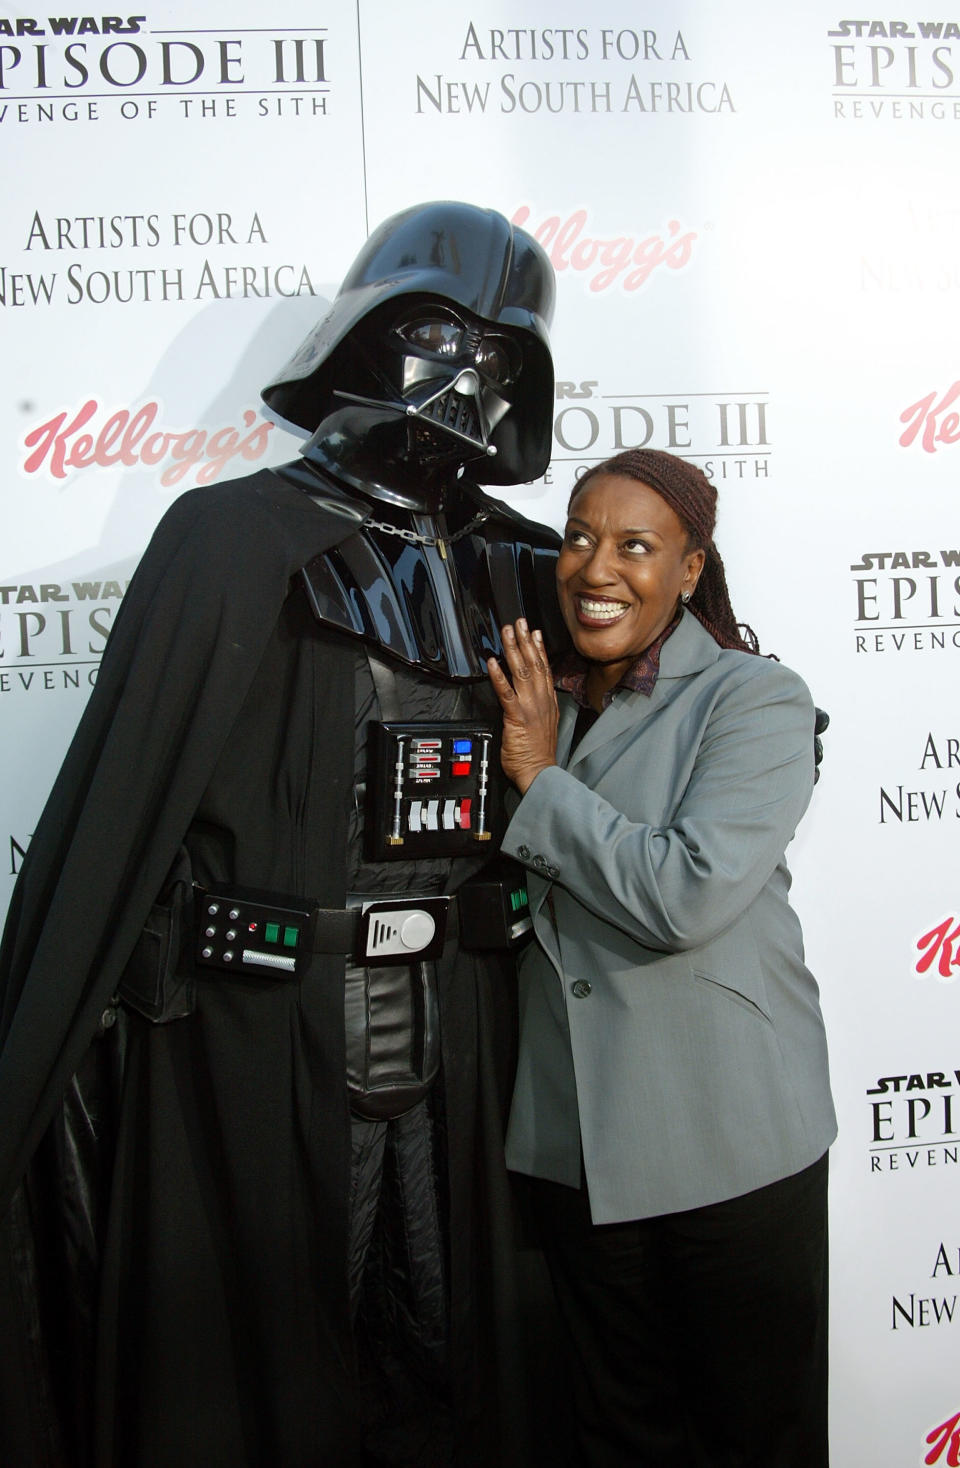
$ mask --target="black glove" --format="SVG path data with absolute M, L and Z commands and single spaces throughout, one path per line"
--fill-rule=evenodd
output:
M 823 745 L 820 737 L 830 724 L 829 715 L 819 707 L 815 707 L 814 738 L 814 784 L 818 781 L 820 774 L 820 767 L 823 757 Z

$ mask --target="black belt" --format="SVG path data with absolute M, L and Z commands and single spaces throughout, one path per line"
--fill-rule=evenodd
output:
M 419 962 L 438 957 L 457 920 L 457 899 L 450 895 L 367 897 L 351 897 L 346 908 L 328 910 L 302 899 L 236 888 L 232 891 L 203 890 L 197 893 L 198 934 L 195 957 L 198 965 L 262 976 L 301 973 L 310 954 L 344 954 L 363 966 Z
M 117 988 L 125 1002 L 155 1024 L 191 1015 L 195 1006 L 195 975 L 188 958 L 191 925 L 195 965 L 260 979 L 296 977 L 303 972 L 312 954 L 339 954 L 367 967 L 416 963 L 440 955 L 446 941 L 455 939 L 461 948 L 473 951 L 507 950 L 519 943 L 532 927 L 521 869 L 502 867 L 495 873 L 483 873 L 471 879 L 454 895 L 351 897 L 346 908 L 326 909 L 308 899 L 246 889 L 206 889 L 191 881 L 187 872 L 177 878 L 165 900 L 154 905 Z
M 456 895 L 440 895 L 371 897 L 356 895 L 349 896 L 346 909 L 316 909 L 311 950 L 316 953 L 344 953 L 359 963 L 404 962 L 438 957 L 449 937 L 457 935 L 459 903 Z
M 474 951 L 511 949 L 532 927 L 523 877 L 479 874 L 453 895 L 351 895 L 345 908 L 326 909 L 308 899 L 246 889 L 194 889 L 197 918 L 196 962 L 201 966 L 265 977 L 270 972 L 278 976 L 301 974 L 311 954 L 343 954 L 359 965 L 373 966 L 419 962 L 439 957 L 448 938 L 457 938 L 461 946 Z

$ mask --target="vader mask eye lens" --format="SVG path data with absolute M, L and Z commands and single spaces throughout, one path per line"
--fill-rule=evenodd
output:
M 447 320 L 437 319 L 425 319 L 400 328 L 399 335 L 410 344 L 424 350 L 443 356 L 455 356 L 462 342 L 463 330 L 458 324 Z
M 521 354 L 515 343 L 508 338 L 489 336 L 483 339 L 476 355 L 477 367 L 489 378 L 503 385 L 511 383 L 519 373 L 521 362 Z

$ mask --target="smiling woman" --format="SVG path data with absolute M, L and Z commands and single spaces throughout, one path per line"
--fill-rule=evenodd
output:
M 603 693 L 616 685 L 637 657 L 667 629 L 676 614 L 677 603 L 690 601 L 705 561 L 704 549 L 690 547 L 691 536 L 669 504 L 647 485 L 621 475 L 597 474 L 575 491 L 556 573 L 560 607 L 578 652 L 591 664 L 587 677 L 588 695 L 593 706 L 600 712 Z
M 520 794 L 502 849 L 526 865 L 535 937 L 521 965 L 521 1041 L 507 1145 L 508 1166 L 527 1176 L 575 1366 L 572 1376 L 582 1462 L 590 1468 L 665 1468 L 680 1461 L 707 1468 L 826 1468 L 826 1151 L 836 1132 L 817 986 L 806 967 L 783 854 L 812 790 L 814 710 L 804 683 L 776 660 L 759 657 L 755 635 L 735 620 L 713 534 L 717 492 L 698 469 L 667 454 L 640 449 L 599 464 L 575 485 L 557 571 L 560 605 L 575 648 L 553 677 L 540 635 L 521 622 L 503 632 L 508 675 L 492 660 L 489 675 L 504 710 L 502 765 Z

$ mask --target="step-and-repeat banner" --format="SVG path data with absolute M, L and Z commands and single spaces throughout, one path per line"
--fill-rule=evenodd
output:
M 537 235 L 557 268 L 555 454 L 548 475 L 505 496 L 526 514 L 558 525 L 576 469 L 629 445 L 672 449 L 701 465 L 720 490 L 720 543 L 738 615 L 803 676 L 831 718 L 823 776 L 791 853 L 795 898 L 823 994 L 842 1129 L 832 1159 L 833 1446 L 835 1464 L 892 1468 L 959 1463 L 960 915 L 960 717 L 955 689 L 960 663 L 960 361 L 956 315 L 960 282 L 960 21 L 948 7 L 900 11 L 901 19 L 848 19 L 831 0 L 780 9 L 752 0 L 655 0 L 641 8 L 622 0 L 455 0 L 432 2 L 180 0 L 123 17 L 0 5 L 0 131 L 6 164 L 0 254 L 2 327 L 0 615 L 1 908 L 88 692 L 130 574 L 156 521 L 178 493 L 292 457 L 299 441 L 266 418 L 258 392 L 318 319 L 368 231 L 408 203 L 451 197 L 496 207 Z

